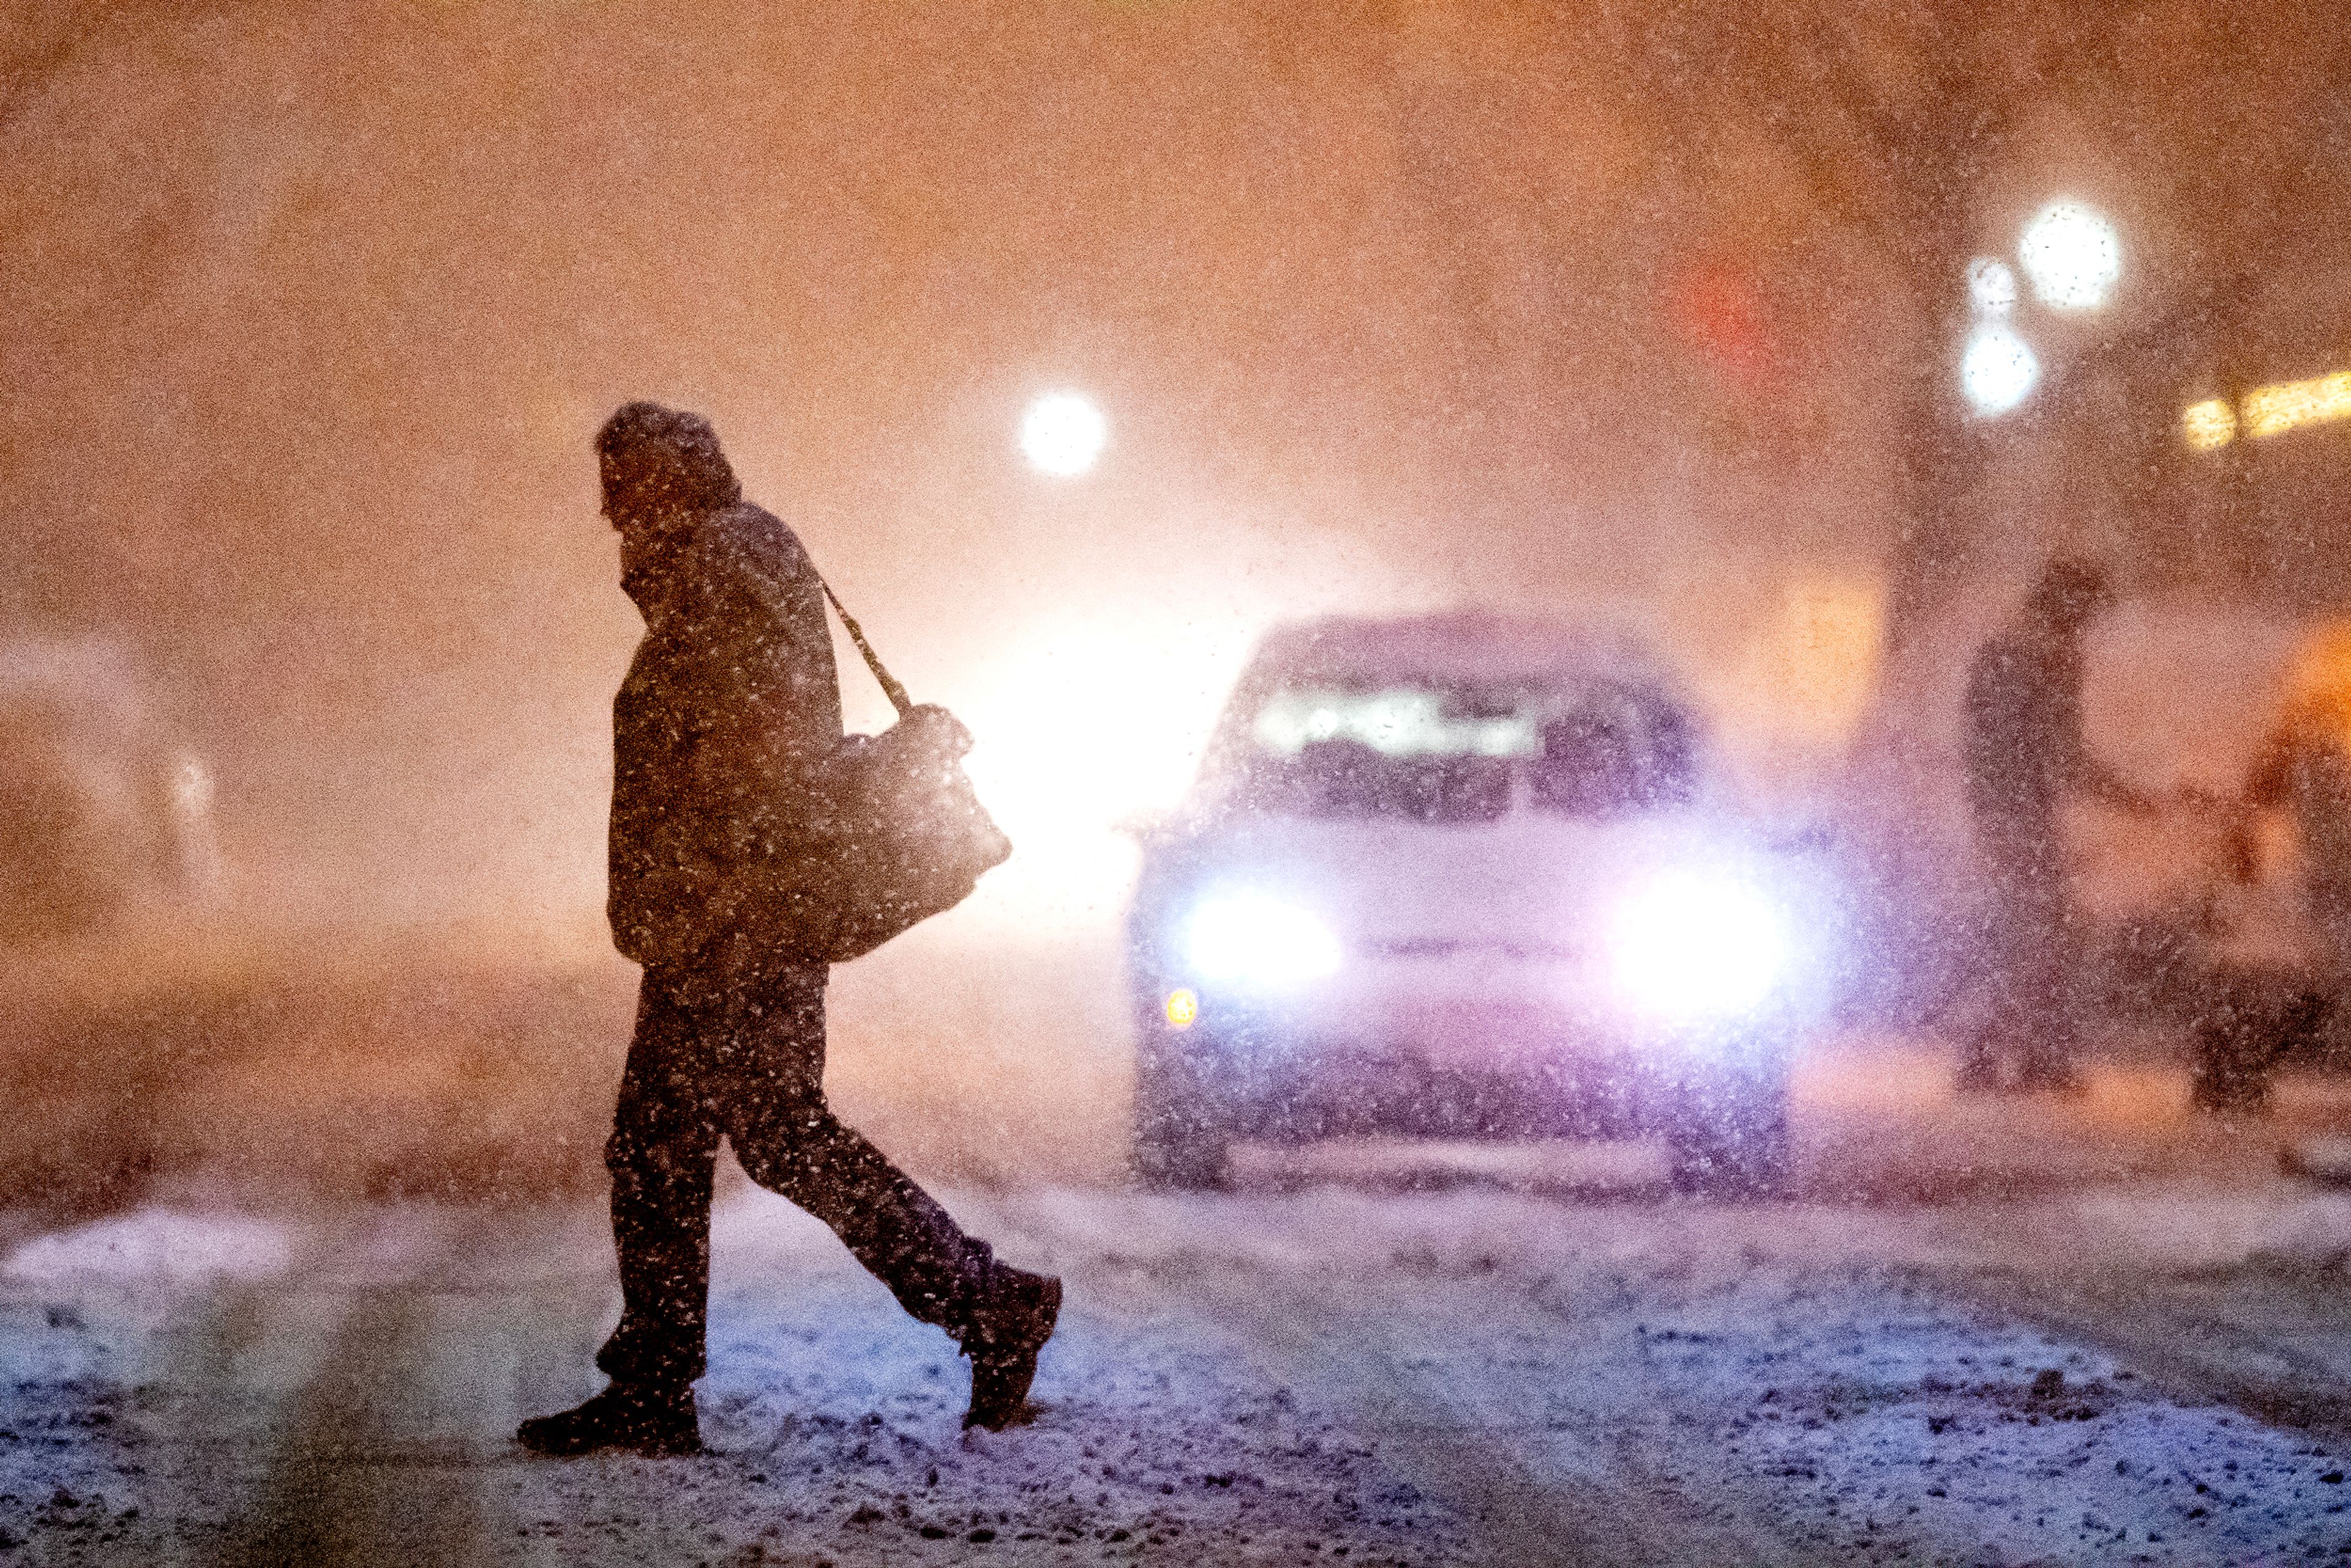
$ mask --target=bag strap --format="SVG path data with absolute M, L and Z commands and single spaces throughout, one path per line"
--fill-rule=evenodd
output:
M 848 612 L 811 560 L 811 571 L 871 672 L 901 717 L 905 716 L 914 706 L 904 687 L 889 673 L 866 638 L 858 622 Z

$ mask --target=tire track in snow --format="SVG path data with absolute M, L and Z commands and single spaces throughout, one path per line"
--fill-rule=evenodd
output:
M 1551 1413 L 1546 1391 L 1496 1378 L 1490 1358 L 1480 1353 L 1468 1376 L 1452 1375 L 1445 1348 L 1476 1338 L 1493 1311 L 1523 1317 L 1527 1308 L 1514 1300 L 1420 1301 L 1437 1312 L 1405 1320 L 1394 1313 L 1398 1296 L 1384 1292 L 1369 1312 L 1347 1310 L 1345 1295 L 1302 1278 L 1192 1267 L 1160 1282 L 1249 1344 L 1274 1372 L 1347 1414 L 1354 1434 L 1374 1443 L 1383 1466 L 1476 1523 L 1486 1559 L 1499 1565 L 1546 1563 L 1605 1565 L 1694 1562 L 1728 1565 L 1770 1562 L 1770 1551 L 1708 1517 L 1625 1441 L 1596 1442 L 1580 1434 L 1614 1428 L 1603 1420 L 1563 1425 Z
M 1919 1272 L 1942 1249 L 1933 1215 L 1876 1216 L 1795 1206 L 1585 1206 L 1481 1192 L 1384 1202 L 1337 1188 L 1291 1198 L 1045 1200 L 1028 1205 L 1031 1227 L 1101 1285 L 1118 1281 L 1218 1326 L 1306 1395 L 1338 1408 L 1380 1464 L 1473 1518 L 1494 1562 L 1935 1562 L 2129 1560 L 2196 1563 L 2350 1549 L 2334 1459 L 2294 1436 L 2177 1402 L 2071 1335 L 2041 1333 Z
M 2351 1372 L 2340 1343 L 2316 1350 L 2307 1336 L 2298 1341 L 2280 1335 L 2269 1321 L 2252 1322 L 2183 1294 L 2168 1282 L 2118 1272 L 2038 1279 L 2011 1270 L 1919 1274 L 1927 1286 L 2099 1348 L 2126 1360 L 2157 1386 L 2184 1402 L 2225 1404 L 2267 1424 L 2351 1442 Z
M 266 1568 L 299 1564 L 455 1564 L 487 1559 L 516 1533 L 508 1505 L 514 1490 L 485 1485 L 488 1472 L 529 1463 L 511 1443 L 512 1427 L 528 1407 L 567 1402 L 577 1392 L 549 1387 L 531 1368 L 550 1364 L 536 1346 L 550 1333 L 585 1342 L 590 1331 L 576 1288 L 481 1287 L 463 1279 L 469 1262 L 536 1248 L 507 1216 L 472 1214 L 436 1227 L 426 1250 L 404 1261 L 411 1277 L 388 1284 L 359 1284 L 325 1299 L 335 1324 L 309 1377 L 289 1403 L 263 1494 L 245 1527 L 214 1560 L 223 1568 Z

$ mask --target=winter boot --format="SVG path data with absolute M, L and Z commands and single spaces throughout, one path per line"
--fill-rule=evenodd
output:
M 702 1453 L 695 1398 L 690 1387 L 673 1394 L 615 1383 L 580 1406 L 561 1413 L 523 1421 L 516 1436 L 524 1448 L 545 1456 L 571 1457 L 603 1449 L 617 1449 L 653 1457 L 673 1457 Z
M 996 1430 L 1024 1423 L 1033 1416 L 1026 1402 L 1041 1347 L 1053 1333 L 1062 1299 L 1061 1280 L 998 1265 L 987 1294 L 962 1343 L 972 1363 L 972 1396 L 963 1425 Z

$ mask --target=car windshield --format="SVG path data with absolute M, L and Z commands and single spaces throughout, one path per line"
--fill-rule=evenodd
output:
M 1534 808 L 1564 814 L 1593 815 L 1687 800 L 1695 779 L 1691 729 L 1685 714 L 1657 693 L 1614 685 L 1572 695 L 1542 690 L 1392 684 L 1360 687 L 1283 685 L 1263 697 L 1249 722 L 1245 796 L 1258 810 L 1317 817 L 1389 818 L 1427 822 L 1489 821 L 1508 812 L 1520 778 Z

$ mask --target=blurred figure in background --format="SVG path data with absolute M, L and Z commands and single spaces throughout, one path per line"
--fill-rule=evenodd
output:
M 2300 662 L 2283 712 L 2254 764 L 2244 795 L 2248 807 L 2283 811 L 2291 822 L 2300 903 L 2319 968 L 2336 980 L 2351 973 L 2351 632 L 2338 631 L 2314 643 Z M 2250 841 L 2242 856 L 2251 871 L 2254 854 Z
M 2307 644 L 2290 673 L 2285 702 L 2249 774 L 2233 833 L 2215 928 L 2217 952 L 2193 1018 L 2192 1103 L 2210 1112 L 2246 1112 L 2263 1106 L 2279 1067 L 2323 1053 L 2351 977 L 2351 631 L 2335 627 Z
M 2049 562 L 2013 619 L 1980 648 L 1972 662 L 1965 697 L 1963 759 L 1977 841 L 1990 885 L 1987 977 L 1991 1000 L 1966 1042 L 1958 1083 L 1963 1091 L 2077 1089 L 2074 989 L 2082 955 L 2067 884 L 2063 806 L 2077 795 L 2136 812 L 2152 805 L 2088 753 L 2083 729 L 2084 636 L 2091 622 L 2114 601 L 2111 585 L 2100 566 L 2060 557 Z
M 0 639 L 0 946 L 84 939 L 118 932 L 140 912 L 183 918 L 220 879 L 220 852 L 213 817 L 212 776 L 203 762 L 182 746 L 138 674 L 139 662 L 126 644 L 99 637 Z

